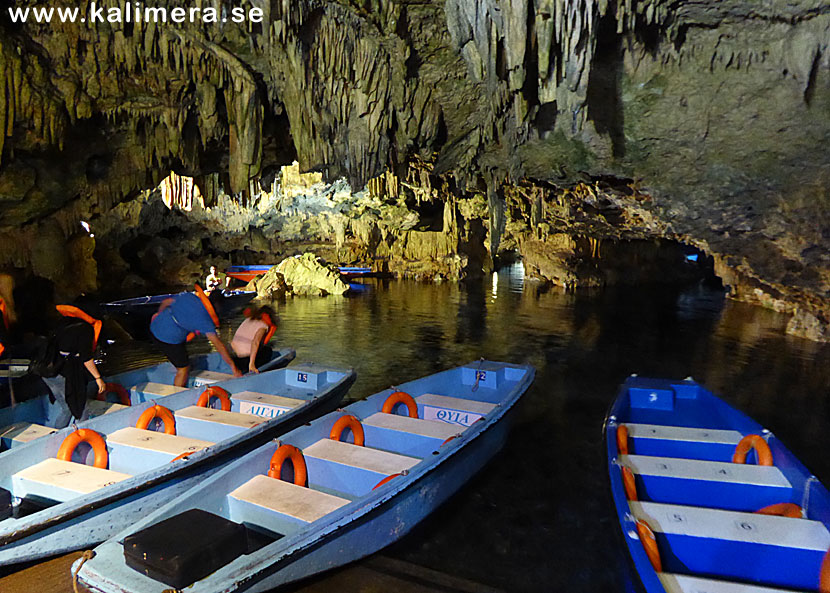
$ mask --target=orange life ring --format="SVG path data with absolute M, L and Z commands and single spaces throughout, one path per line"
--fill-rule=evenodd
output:
M 109 393 L 113 393 L 117 395 L 120 403 L 126 406 L 131 406 L 131 400 L 129 392 L 121 385 L 118 383 L 110 382 L 105 384 L 105 391 L 97 394 L 96 399 L 99 401 L 106 401 L 106 395 Z
M 365 438 L 363 427 L 358 419 L 352 415 L 344 415 L 335 422 L 330 433 L 330 439 L 340 441 L 343 430 L 348 427 L 352 431 L 354 438 L 354 444 L 358 446 L 364 446 Z
M 270 468 L 267 475 L 272 478 L 277 479 L 281 479 L 281 472 L 283 464 L 287 460 L 291 460 L 294 471 L 294 485 L 307 486 L 307 468 L 301 450 L 289 444 L 283 444 L 277 448 L 270 461 Z
M 394 478 L 402 475 L 401 473 L 397 473 L 388 476 L 384 478 L 375 485 L 372 490 L 374 490 L 380 487 Z
M 746 463 L 746 458 L 749 451 L 754 448 L 756 451 L 758 459 L 758 465 L 769 466 L 773 466 L 773 456 L 768 444 L 762 437 L 756 434 L 751 434 L 743 437 L 736 447 L 732 460 L 733 463 Z
M 141 415 L 136 425 L 137 428 L 146 430 L 151 422 L 158 417 L 163 423 L 165 428 L 164 433 L 172 435 L 176 435 L 175 419 L 173 413 L 167 408 L 157 404 L 145 410 Z
M 392 413 L 397 404 L 402 403 L 406 405 L 411 418 L 418 418 L 418 412 L 417 405 L 412 396 L 402 391 L 395 391 L 386 400 L 383 405 L 382 410 L 383 413 Z
M 779 503 L 764 507 L 754 512 L 758 514 L 781 516 L 791 518 L 803 518 L 802 508 L 798 505 L 794 503 Z
M 819 593 L 830 593 L 830 550 L 828 550 L 823 559 L 821 566 L 819 578 L 819 587 L 818 589 Z
M 170 462 L 171 463 L 181 459 L 184 459 L 192 455 L 198 451 L 199 450 L 195 451 L 186 451 L 173 458 Z
M 638 499 L 635 477 L 632 470 L 628 467 L 623 466 L 621 469 L 624 488 L 628 501 L 637 501 Z
M 203 391 L 198 400 L 196 405 L 200 407 L 210 407 L 210 400 L 213 396 L 219 398 L 221 403 L 221 409 L 224 411 L 231 411 L 231 405 L 230 396 L 229 392 L 222 388 L 217 386 L 210 386 Z
M 629 455 L 628 445 L 629 433 L 627 427 L 624 425 L 618 425 L 616 432 L 616 439 L 618 451 L 618 455 Z
M 637 532 L 642 545 L 653 567 L 656 572 L 662 572 L 662 564 L 655 536 L 651 528 L 643 519 L 637 520 Z
M 90 429 L 82 428 L 76 430 L 66 437 L 60 447 L 56 457 L 60 460 L 67 461 L 71 461 L 74 452 L 78 444 L 82 442 L 86 442 L 91 446 L 95 456 L 94 466 L 98 468 L 106 469 L 108 465 L 108 454 L 105 441 L 100 434 Z

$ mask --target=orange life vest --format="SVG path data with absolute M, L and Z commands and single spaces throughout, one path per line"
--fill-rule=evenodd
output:
M 195 285 L 195 292 L 211 318 L 216 328 L 218 328 L 220 324 L 218 316 L 214 308 L 207 295 L 197 283 Z M 187 336 L 186 341 L 189 342 L 195 338 L 198 332 L 190 332 Z
M 71 305 L 57 305 L 56 308 L 61 315 L 65 317 L 71 317 L 80 319 L 88 323 L 93 326 L 94 334 L 93 344 L 92 347 L 94 351 L 96 349 L 102 326 L 102 321 L 94 318 L 79 308 Z

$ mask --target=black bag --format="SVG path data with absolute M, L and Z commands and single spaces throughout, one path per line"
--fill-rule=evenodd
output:
M 55 334 L 54 333 L 47 337 L 40 337 L 34 349 L 32 358 L 29 365 L 29 372 L 36 375 L 49 378 L 57 376 L 61 372 L 64 362 L 64 358 L 59 351 Z

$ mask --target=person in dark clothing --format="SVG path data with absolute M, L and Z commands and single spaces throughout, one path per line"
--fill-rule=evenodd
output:
M 58 408 L 58 412 L 52 423 L 53 428 L 62 428 L 67 426 L 73 417 L 77 420 L 85 420 L 87 416 L 86 407 L 87 383 L 90 376 L 96 382 L 98 394 L 106 391 L 106 384 L 93 359 L 96 337 L 96 329 L 92 324 L 81 318 L 64 316 L 58 323 L 53 333 L 58 352 L 62 359 L 59 373 L 54 377 L 43 377 Z

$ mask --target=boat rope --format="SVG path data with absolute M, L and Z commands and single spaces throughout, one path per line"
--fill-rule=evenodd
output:
M 82 555 L 79 562 L 76 567 L 73 571 L 72 577 L 72 581 L 74 593 L 80 593 L 78 586 L 78 574 L 86 561 L 91 559 L 95 557 L 95 552 L 92 550 L 86 550 Z
M 804 486 L 804 490 L 801 507 L 803 510 L 805 518 L 808 516 L 808 513 L 810 501 L 810 494 L 812 485 L 816 483 L 820 483 L 818 479 L 812 474 L 806 481 Z

